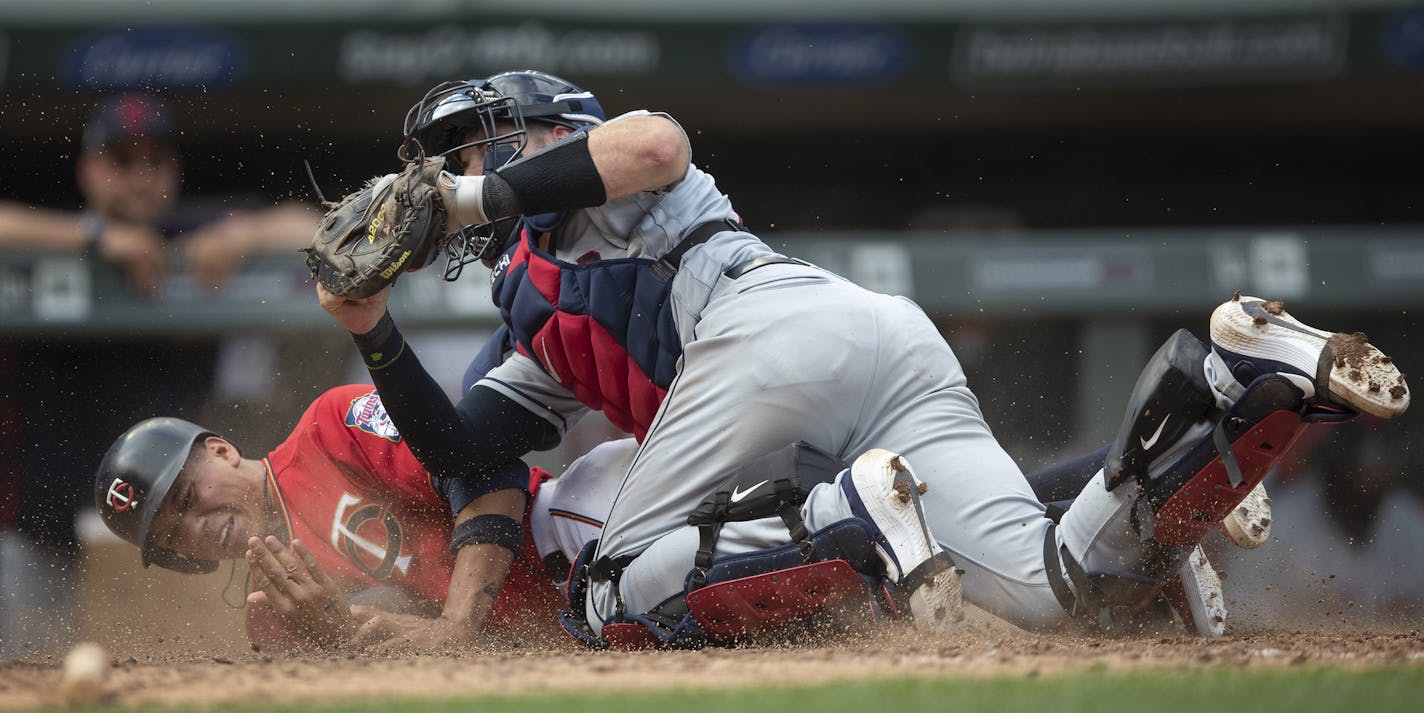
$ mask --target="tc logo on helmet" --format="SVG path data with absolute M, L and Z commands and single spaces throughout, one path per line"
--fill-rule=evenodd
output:
M 138 502 L 134 486 L 116 477 L 107 490 L 106 503 L 116 512 L 124 512 L 136 506 Z

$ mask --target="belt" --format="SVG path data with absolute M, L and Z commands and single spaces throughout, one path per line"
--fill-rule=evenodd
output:
M 735 280 L 749 272 L 764 266 L 776 264 L 786 264 L 809 265 L 800 259 L 774 254 L 759 257 L 745 261 L 731 267 L 724 271 L 724 276 L 730 279 Z
M 680 262 L 685 253 L 695 246 L 705 242 L 718 233 L 730 231 L 743 233 L 746 229 L 739 223 L 730 219 L 725 219 L 699 224 L 690 230 L 685 238 L 668 253 L 652 265 L 651 270 L 653 275 L 664 282 L 670 281 L 680 266 Z

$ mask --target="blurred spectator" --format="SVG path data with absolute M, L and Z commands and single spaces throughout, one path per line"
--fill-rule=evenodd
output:
M 7 484 L 14 500 L 0 527 L 0 643 L 6 656 L 62 652 L 72 640 L 77 540 L 74 517 L 88 505 L 92 475 L 107 445 L 133 421 L 163 413 L 199 421 L 214 382 L 218 346 L 216 337 L 133 334 L 102 336 L 75 331 L 5 339 L 0 348 L 0 414 L 8 422 L 0 448 L 10 462 Z M 226 200 L 215 207 L 180 199 L 181 163 L 175 127 L 164 104 L 152 95 L 128 94 L 104 100 L 86 126 L 76 163 L 76 181 L 84 209 L 72 213 L 0 201 L 0 250 L 82 253 L 120 268 L 137 295 L 161 299 L 166 278 L 186 270 L 191 279 L 221 299 L 221 286 L 246 256 L 265 251 L 289 251 L 309 243 L 320 214 L 299 204 L 259 205 L 250 210 L 237 210 Z
M 160 100 L 143 94 L 127 94 L 105 101 L 85 128 L 76 167 L 76 181 L 84 202 L 84 210 L 78 213 L 48 210 L 0 200 L 0 248 L 91 253 L 123 270 L 135 291 L 147 296 L 157 295 L 170 257 L 182 257 L 187 268 L 200 283 L 217 290 L 247 255 L 299 247 L 309 243 L 319 216 L 311 207 L 291 202 L 243 210 L 180 202 L 181 164 L 172 118 Z

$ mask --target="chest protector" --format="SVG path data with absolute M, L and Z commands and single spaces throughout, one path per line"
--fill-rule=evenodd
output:
M 642 441 L 673 379 L 682 350 L 668 299 L 672 281 L 660 279 L 651 270 L 656 261 L 640 258 L 594 260 L 586 264 L 566 263 L 533 246 L 529 230 L 523 230 L 518 245 L 502 258 L 493 275 L 492 292 L 516 351 L 530 358 L 589 408 L 602 411 L 611 423 Z

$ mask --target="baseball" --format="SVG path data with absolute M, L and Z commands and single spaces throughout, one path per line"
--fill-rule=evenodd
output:
M 102 696 L 104 683 L 111 665 L 110 656 L 104 648 L 94 643 L 84 642 L 76 645 L 66 655 L 63 664 L 63 675 L 59 690 L 64 703 L 71 706 L 88 706 L 98 704 Z

